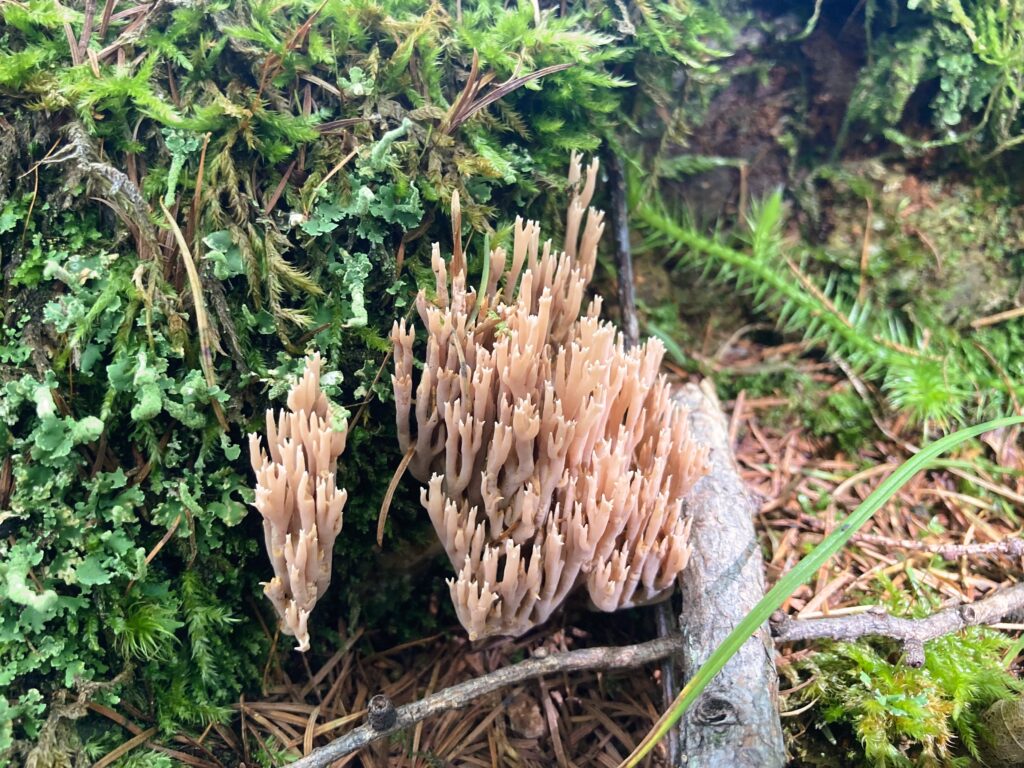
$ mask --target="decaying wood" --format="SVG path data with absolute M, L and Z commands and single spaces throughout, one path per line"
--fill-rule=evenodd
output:
M 678 634 L 640 644 L 620 647 L 598 647 L 533 658 L 448 688 L 418 701 L 397 708 L 390 726 L 376 729 L 369 723 L 359 727 L 291 764 L 291 768 L 323 768 L 381 738 L 445 711 L 461 709 L 479 697 L 518 683 L 551 674 L 587 670 L 608 670 L 634 668 L 662 659 L 679 652 L 682 642 Z
M 778 642 L 793 642 L 813 639 L 852 640 L 871 635 L 893 638 L 902 642 L 904 649 L 904 661 L 908 666 L 921 667 L 925 661 L 924 642 L 950 634 L 970 626 L 993 624 L 1024 607 L 1024 584 L 1019 584 L 979 601 L 947 608 L 922 619 L 909 619 L 892 616 L 881 606 L 864 613 L 832 618 L 801 620 L 790 619 L 778 612 L 772 619 L 772 628 Z
M 763 562 L 752 521 L 758 505 L 739 476 L 728 437 L 728 427 L 711 384 L 706 380 L 700 387 L 688 383 L 675 396 L 690 409 L 691 431 L 694 438 L 710 447 L 710 471 L 696 486 L 687 499 L 693 519 L 691 560 L 680 577 L 683 607 L 679 623 L 684 642 L 682 657 L 684 678 L 688 680 L 764 595 Z M 767 624 L 745 643 L 680 722 L 682 764 L 690 768 L 777 768 L 786 762 L 777 704 L 777 682 L 772 641 Z

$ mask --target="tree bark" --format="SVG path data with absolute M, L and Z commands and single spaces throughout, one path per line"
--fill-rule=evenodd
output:
M 693 436 L 710 447 L 710 473 L 699 481 L 687 500 L 693 521 L 691 560 L 680 578 L 683 610 L 679 622 L 683 638 L 682 662 L 684 679 L 688 680 L 764 594 L 764 564 L 752 522 L 758 504 L 739 476 L 728 435 L 728 426 L 710 381 L 703 381 L 700 387 L 687 383 L 675 396 L 690 409 L 690 425 Z M 786 763 L 777 699 L 778 683 L 771 635 L 767 623 L 743 645 L 680 722 L 681 766 L 696 768 L 778 768 Z

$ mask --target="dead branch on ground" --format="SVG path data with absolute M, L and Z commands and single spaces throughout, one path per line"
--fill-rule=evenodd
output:
M 815 639 L 852 640 L 871 635 L 886 637 L 900 641 L 903 645 L 906 665 L 919 668 L 924 662 L 924 642 L 957 632 L 967 627 L 993 624 L 1024 607 L 1024 584 L 1019 584 L 973 603 L 950 607 L 921 619 L 910 619 L 893 616 L 880 606 L 865 613 L 833 618 L 807 620 L 791 619 L 778 612 L 771 619 L 774 634 L 777 642 L 795 642 Z
M 377 731 L 369 724 L 363 725 L 292 763 L 290 768 L 325 768 L 335 761 L 352 753 L 385 736 L 443 712 L 463 708 L 475 699 L 514 684 L 551 674 L 587 670 L 610 670 L 634 668 L 678 653 L 681 647 L 681 639 L 678 634 L 639 644 L 620 647 L 602 647 L 579 650 L 530 659 L 453 686 L 423 699 L 397 708 L 391 726 Z
M 1024 539 L 1018 534 L 994 541 L 965 544 L 940 544 L 904 538 L 897 538 L 859 532 L 852 535 L 851 540 L 856 543 L 934 554 L 946 560 L 953 560 L 963 557 L 991 555 L 1003 555 L 1014 558 L 1024 557 Z M 800 523 L 816 531 L 825 531 L 825 522 L 806 513 L 800 513 L 798 517 Z

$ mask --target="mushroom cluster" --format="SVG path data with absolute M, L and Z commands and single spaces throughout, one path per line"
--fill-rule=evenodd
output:
M 472 639 L 496 635 L 519 635 L 544 622 L 575 587 L 584 585 L 594 606 L 606 612 L 653 601 L 668 595 L 689 557 L 689 520 L 684 511 L 684 497 L 706 468 L 706 450 L 690 439 L 685 408 L 671 401 L 668 383 L 659 371 L 665 347 L 655 338 L 629 351 L 613 325 L 599 319 L 600 297 L 584 304 L 603 228 L 603 214 L 588 207 L 597 182 L 596 160 L 584 172 L 575 156 L 570 168 L 570 198 L 563 251 L 557 253 L 549 240 L 541 245 L 539 225 L 516 219 L 511 258 L 502 247 L 491 251 L 479 288 L 467 287 L 467 262 L 462 252 L 458 199 L 453 200 L 453 256 L 446 264 L 435 244 L 432 261 L 437 287 L 432 301 L 422 290 L 417 299 L 417 312 L 426 331 L 426 355 L 417 384 L 413 383 L 415 331 L 402 320 L 393 327 L 395 370 L 393 377 L 399 441 L 413 476 L 425 485 L 420 497 L 458 575 L 448 582 L 457 614 Z

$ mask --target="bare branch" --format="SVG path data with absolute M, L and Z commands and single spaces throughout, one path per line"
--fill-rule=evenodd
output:
M 876 607 L 865 613 L 840 617 L 809 620 L 793 620 L 777 612 L 771 620 L 774 635 L 777 642 L 793 642 L 816 639 L 853 640 L 870 635 L 893 638 L 903 643 L 908 666 L 919 667 L 924 663 L 924 642 L 954 633 L 967 627 L 992 624 L 1024 607 L 1024 584 L 1019 584 L 974 603 L 951 607 L 921 619 L 909 619 L 892 616 L 882 607 Z
M 1017 534 L 997 541 L 966 544 L 936 544 L 910 539 L 901 539 L 859 532 L 852 535 L 851 540 L 857 543 L 935 554 L 947 560 L 953 560 L 964 556 L 1005 555 L 1011 557 L 1024 557 L 1024 539 Z M 800 524 L 817 531 L 825 531 L 824 521 L 802 512 L 798 517 Z M 782 521 L 788 526 L 791 521 Z
M 1024 539 L 1016 536 L 990 542 L 982 542 L 970 544 L 934 544 L 908 539 L 893 539 L 879 535 L 857 533 L 852 538 L 859 543 L 937 554 L 946 560 L 954 560 L 963 556 L 1004 555 L 1015 558 L 1024 556 Z
M 587 670 L 608 670 L 633 668 L 674 655 L 682 648 L 680 635 L 672 635 L 644 643 L 621 647 L 602 647 L 579 650 L 530 659 L 448 688 L 421 700 L 397 708 L 393 725 L 379 731 L 368 724 L 359 727 L 291 764 L 291 768 L 323 768 L 377 740 L 442 712 L 464 708 L 475 699 L 508 686 L 551 674 Z
M 627 350 L 639 344 L 639 326 L 636 305 L 636 294 L 631 247 L 626 182 L 622 159 L 613 147 L 608 146 L 606 154 L 611 200 L 611 217 L 615 240 L 618 281 L 618 290 L 622 330 Z

